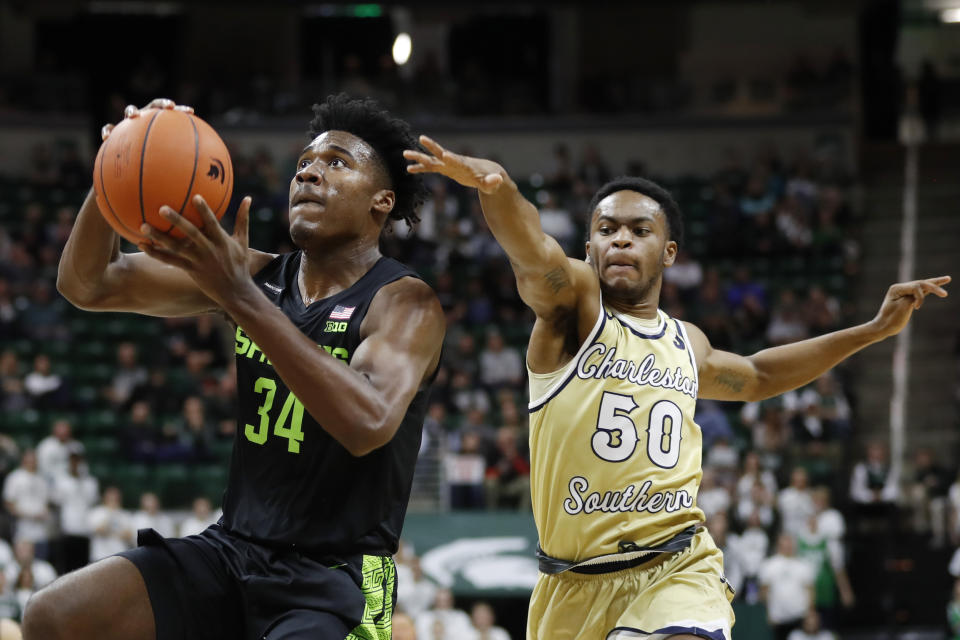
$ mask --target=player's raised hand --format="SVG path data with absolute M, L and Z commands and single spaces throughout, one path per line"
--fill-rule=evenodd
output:
M 160 215 L 185 234 L 182 239 L 160 232 L 145 223 L 139 230 L 147 238 L 137 246 L 146 254 L 169 265 L 176 266 L 186 271 L 206 295 L 226 309 L 232 297 L 243 288 L 252 284 L 249 274 L 248 235 L 249 213 L 252 200 L 248 195 L 243 199 L 237 211 L 233 235 L 228 235 L 202 196 L 196 195 L 192 201 L 200 212 L 203 226 L 198 228 L 170 207 L 161 207 Z
M 405 158 L 413 163 L 407 166 L 408 173 L 438 173 L 452 179 L 465 186 L 478 189 L 482 193 L 491 194 L 498 190 L 504 180 L 503 169 L 500 165 L 492 161 L 453 153 L 445 149 L 438 143 L 425 135 L 421 135 L 419 141 L 429 153 L 424 153 L 417 150 L 405 150 L 403 154 Z
M 947 275 L 938 277 L 893 284 L 888 290 L 877 315 L 872 321 L 882 337 L 885 338 L 899 333 L 908 322 L 914 310 L 921 307 L 927 295 L 932 294 L 942 298 L 947 297 L 948 293 L 943 287 L 951 281 L 952 277 Z
M 165 98 L 155 98 L 145 106 L 139 108 L 134 105 L 127 105 L 124 110 L 124 115 L 125 119 L 139 117 L 141 111 L 149 109 L 164 109 L 181 111 L 192 114 L 194 111 L 193 107 L 185 105 L 178 105 L 172 100 Z M 106 124 L 101 129 L 101 136 L 102 140 L 106 140 L 114 128 L 115 124 Z

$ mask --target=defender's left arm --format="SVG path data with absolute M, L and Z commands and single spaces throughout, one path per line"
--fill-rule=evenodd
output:
M 942 298 L 948 295 L 944 287 L 951 279 L 950 275 L 894 284 L 888 290 L 877 315 L 869 322 L 802 341 L 763 350 L 749 357 L 713 349 L 703 332 L 689 323 L 685 324 L 697 357 L 699 380 L 699 397 L 732 401 L 757 401 L 774 396 L 809 383 L 840 362 L 863 348 L 900 332 L 908 322 L 914 309 L 919 309 L 927 295 L 932 294 Z

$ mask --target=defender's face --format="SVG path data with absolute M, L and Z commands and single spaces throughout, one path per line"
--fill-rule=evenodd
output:
M 603 289 L 631 296 L 643 296 L 659 278 L 664 268 L 673 263 L 677 249 L 676 243 L 670 240 L 667 220 L 658 203 L 651 198 L 634 191 L 624 190 L 614 193 L 601 200 L 593 213 L 590 238 L 586 248 L 589 257 L 597 272 Z
M 373 203 L 376 195 L 388 186 L 376 153 L 365 141 L 350 133 L 335 130 L 321 133 L 303 150 L 297 161 L 296 173 L 291 181 L 289 190 L 290 234 L 295 243 L 302 247 L 312 239 L 356 235 L 371 223 Z

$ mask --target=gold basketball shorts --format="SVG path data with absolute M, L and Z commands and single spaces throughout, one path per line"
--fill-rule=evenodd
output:
M 691 634 L 714 640 L 731 640 L 731 631 L 735 618 L 730 602 L 735 594 L 723 575 L 723 556 L 706 530 L 701 528 L 685 550 L 660 556 L 641 566 L 608 573 L 585 574 L 568 571 L 554 575 L 540 574 L 530 600 L 527 630 L 527 640 L 618 640 L 631 638 L 656 640 L 678 634 Z

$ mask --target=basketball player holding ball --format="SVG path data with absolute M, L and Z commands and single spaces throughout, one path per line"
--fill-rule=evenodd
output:
M 310 142 L 301 153 L 289 188 L 290 233 L 298 251 L 274 256 L 247 247 L 249 197 L 240 204 L 232 237 L 223 230 L 203 198 L 193 200 L 203 220 L 200 229 L 166 206 L 157 213 L 184 234 L 180 239 L 144 224 L 139 253 L 124 254 L 91 195 L 84 202 L 61 260 L 58 287 L 75 306 L 96 311 L 126 311 L 159 316 L 187 316 L 222 310 L 235 321 L 239 404 L 236 437 L 221 521 L 196 536 L 166 540 L 150 529 L 138 532 L 138 547 L 68 574 L 32 597 L 24 616 L 26 640 L 338 639 L 389 640 L 396 587 L 393 562 L 408 500 L 426 406 L 426 391 L 438 364 L 446 322 L 434 291 L 406 267 L 378 253 L 380 232 L 387 218 L 413 220 L 426 191 L 418 177 L 407 174 L 401 152 L 414 143 L 407 126 L 370 102 L 339 95 L 314 108 Z M 171 101 L 154 101 L 149 107 L 172 109 Z
M 454 154 L 428 138 L 420 138 L 429 153 L 406 151 L 412 173 L 436 172 L 478 190 L 483 213 L 492 233 L 508 255 L 522 298 L 537 315 L 526 355 L 530 381 L 530 437 L 532 505 L 540 540 L 538 552 L 540 574 L 529 605 L 527 636 L 529 640 L 663 638 L 730 640 L 734 617 L 729 601 L 734 594 L 724 579 L 722 555 L 703 525 L 704 515 L 695 504 L 701 475 L 701 432 L 693 420 L 696 397 L 735 401 L 761 400 L 807 384 L 854 352 L 899 332 L 929 293 L 945 298 L 949 276 L 891 285 L 876 317 L 868 323 L 744 357 L 712 348 L 697 326 L 671 318 L 658 308 L 663 269 L 672 265 L 682 238 L 682 213 L 668 191 L 641 178 L 619 178 L 601 187 L 587 208 L 591 216 L 585 261 L 567 257 L 557 242 L 542 231 L 537 209 L 520 194 L 516 185 L 497 162 Z

